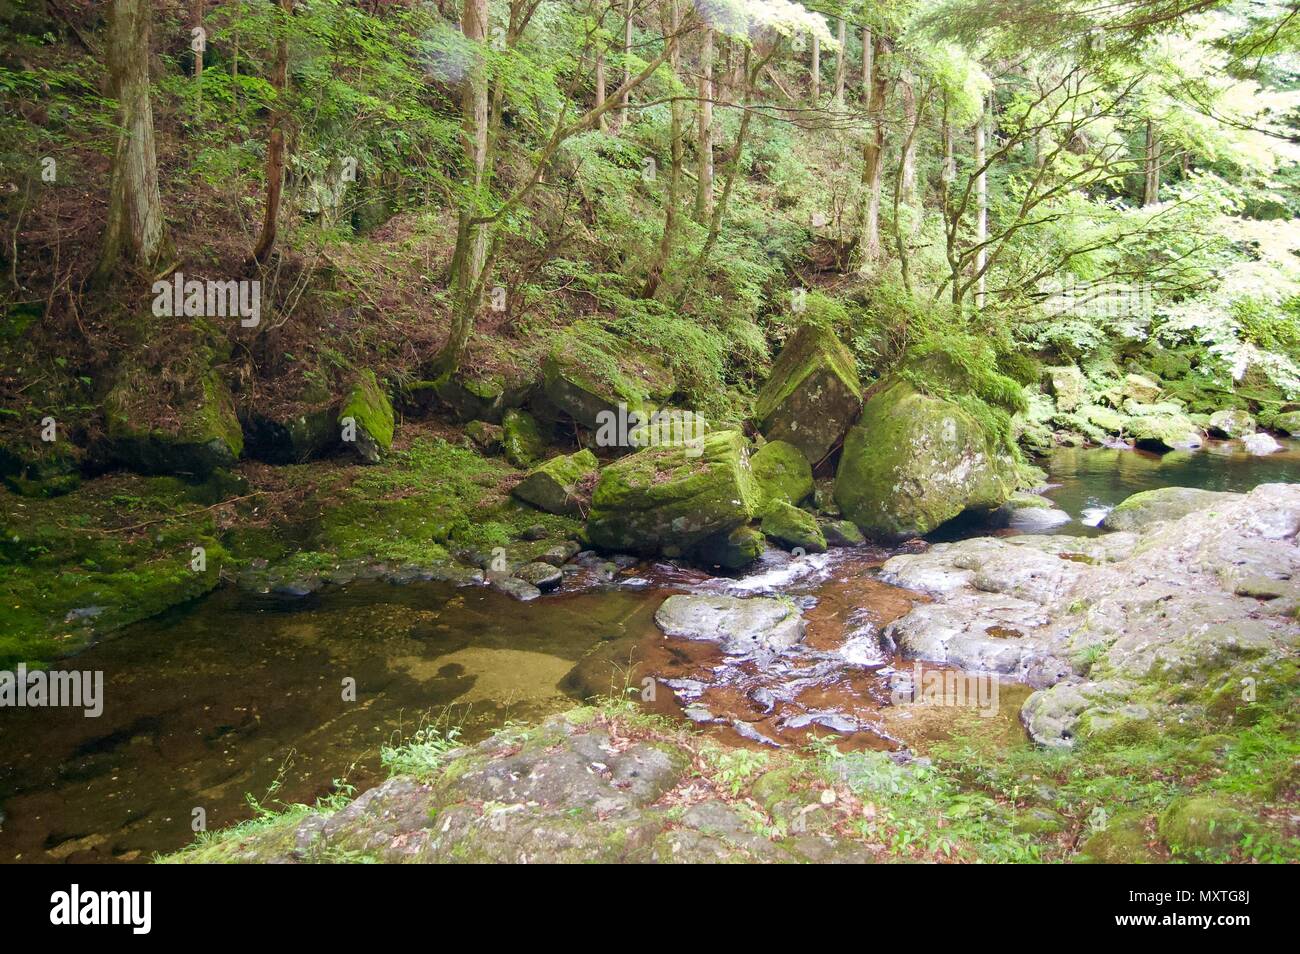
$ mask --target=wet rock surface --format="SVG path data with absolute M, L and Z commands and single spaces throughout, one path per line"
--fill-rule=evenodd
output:
M 1166 503 L 1182 513 L 1170 519 L 1134 519 L 1141 534 L 1119 533 L 1089 540 L 1067 537 L 980 538 L 937 546 L 923 554 L 895 556 L 883 565 L 882 579 L 927 593 L 937 602 L 918 606 L 884 631 L 905 655 L 1014 675 L 1042 687 L 1026 703 L 1021 718 L 1034 740 L 1051 745 L 1069 745 L 1078 737 L 1146 725 L 1154 729 L 1236 666 L 1263 668 L 1293 653 L 1300 640 L 1295 614 L 1300 604 L 1300 486 L 1268 483 L 1247 494 L 1193 495 L 1156 490 L 1132 507 L 1118 506 L 1115 513 L 1169 515 Z M 1203 507 L 1186 513 L 1190 495 Z

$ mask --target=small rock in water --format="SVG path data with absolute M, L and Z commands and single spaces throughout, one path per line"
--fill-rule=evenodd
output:
M 491 579 L 490 586 L 494 589 L 520 601 L 530 601 L 541 597 L 541 591 L 534 585 L 516 577 L 503 577 L 499 576 Z
M 735 730 L 742 738 L 776 748 L 782 748 L 781 744 L 762 733 L 749 724 L 740 720 L 733 720 L 732 725 Z
M 523 565 L 516 571 L 515 576 L 543 592 L 549 591 L 558 587 L 562 581 L 563 575 L 559 569 L 547 563 L 536 562 Z

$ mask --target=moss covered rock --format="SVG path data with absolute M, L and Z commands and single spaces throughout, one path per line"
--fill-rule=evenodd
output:
M 239 459 L 245 443 L 229 387 L 213 365 L 211 351 L 197 346 L 192 353 L 164 367 L 154 367 L 142 360 L 129 360 L 104 402 L 110 457 L 124 466 L 144 474 L 184 474 L 204 477 L 217 468 L 231 466 Z M 162 391 L 156 385 L 166 382 Z
M 602 412 L 618 414 L 620 404 L 630 411 L 647 412 L 655 404 L 670 398 L 675 388 L 673 376 L 660 360 L 637 345 L 620 339 L 591 322 L 578 322 L 558 336 L 543 364 L 542 386 L 546 397 L 555 407 L 584 426 L 595 428 L 602 422 Z
M 782 500 L 775 500 L 768 503 L 762 517 L 761 528 L 763 534 L 791 548 L 800 548 L 806 552 L 823 553 L 827 548 L 826 540 L 814 516 Z
M 752 471 L 766 502 L 780 500 L 793 504 L 798 504 L 812 493 L 814 487 L 810 462 L 797 447 L 784 441 L 775 440 L 769 442 L 755 452 L 751 459 Z
M 472 420 L 465 427 L 465 433 L 477 448 L 485 454 L 494 454 L 503 450 L 504 430 L 502 426 L 479 420 Z
M 1160 521 L 1177 520 L 1193 512 L 1225 505 L 1240 498 L 1239 494 L 1210 491 L 1196 488 L 1164 487 L 1131 495 L 1119 504 L 1105 516 L 1102 526 L 1109 530 L 1130 531 L 1142 531 Z
M 1188 416 L 1169 404 L 1141 405 L 1130 401 L 1125 403 L 1125 409 L 1130 415 L 1128 429 L 1130 435 L 1140 448 L 1156 451 L 1195 449 L 1203 444 L 1203 438 L 1200 430 Z
M 1291 436 L 1300 436 L 1300 411 L 1289 411 L 1274 415 L 1272 419 L 1272 426 L 1276 429 L 1281 431 Z
M 554 457 L 533 468 L 522 481 L 512 489 L 512 494 L 518 499 L 549 513 L 577 516 L 581 511 L 581 503 L 585 496 L 582 488 L 593 480 L 598 471 L 598 461 L 590 450 L 584 449 L 572 455 Z
M 44 441 L 34 434 L 28 439 L 12 437 L 0 441 L 0 476 L 5 486 L 15 493 L 29 497 L 55 497 L 71 492 L 81 485 L 80 469 L 83 452 L 68 439 L 58 439 L 58 424 L 50 419 L 50 425 L 37 425 L 38 432 L 48 426 L 56 437 L 55 441 Z
M 1252 434 L 1256 431 L 1256 422 L 1252 415 L 1242 409 L 1233 408 L 1216 411 L 1209 416 L 1208 428 L 1212 434 L 1227 438 L 1240 438 Z
M 1080 863 L 1105 864 L 1129 864 L 1158 863 L 1161 859 L 1148 845 L 1148 839 L 1143 816 L 1136 812 L 1123 812 L 1110 819 L 1104 828 L 1089 837 L 1083 845 L 1076 861 Z
M 1126 376 L 1123 382 L 1122 389 L 1123 398 L 1145 404 L 1153 403 L 1158 399 L 1161 392 L 1161 386 L 1159 382 L 1145 376 L 1131 373 Z
M 716 533 L 729 531 L 750 522 L 759 508 L 762 499 L 750 467 L 746 438 L 737 431 L 716 431 L 705 436 L 699 447 L 665 446 L 647 448 L 605 467 L 595 489 L 587 526 L 588 536 L 595 546 L 609 550 L 677 556 Z
M 762 433 L 774 441 L 785 441 L 797 447 L 812 465 L 821 461 L 841 439 L 858 413 L 861 399 L 861 387 L 852 356 L 831 330 L 814 324 L 804 324 L 789 339 L 774 364 L 770 375 L 755 402 L 755 418 Z
M 546 444 L 536 419 L 525 411 L 512 409 L 505 413 L 502 426 L 502 443 L 507 460 L 516 467 L 530 468 L 544 455 Z
M 1250 829 L 1250 818 L 1218 796 L 1205 795 L 1178 799 L 1160 816 L 1159 833 L 1174 852 L 1230 848 Z
M 380 386 L 372 371 L 366 370 L 361 373 L 344 401 L 337 420 L 343 442 L 363 461 L 376 464 L 391 448 L 394 431 L 394 411 L 388 396 Z
M 690 554 L 691 559 L 706 566 L 717 566 L 727 570 L 739 570 L 751 564 L 760 557 L 765 547 L 765 539 L 762 533 L 749 526 L 742 526 L 730 531 L 714 534 L 699 544 Z
M 463 371 L 454 376 L 443 377 L 428 384 L 438 399 L 452 410 L 460 421 L 479 420 L 498 425 L 508 410 L 521 407 L 537 387 L 535 364 L 529 374 L 528 369 L 507 369 L 499 372 L 479 373 Z
M 836 479 L 835 498 L 844 514 L 870 537 L 890 540 L 922 535 L 967 509 L 991 510 L 1004 502 L 1016 486 L 1015 464 L 995 447 L 994 441 L 971 415 L 950 401 L 920 393 L 905 381 L 894 381 L 868 401 L 859 420 L 846 439 Z
M 1073 411 L 1087 401 L 1087 382 L 1081 370 L 1073 365 L 1065 365 L 1045 368 L 1043 374 L 1043 389 L 1054 397 L 1057 409 L 1063 412 Z

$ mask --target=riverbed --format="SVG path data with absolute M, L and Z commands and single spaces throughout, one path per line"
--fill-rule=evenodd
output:
M 881 583 L 874 572 L 895 550 L 866 547 L 795 559 L 775 550 L 740 578 L 717 578 L 662 562 L 629 567 L 611 581 L 586 572 L 570 576 L 561 592 L 524 604 L 486 587 L 360 582 L 293 600 L 251 594 L 232 587 L 126 630 L 63 665 L 104 672 L 105 702 L 102 717 L 87 719 L 79 709 L 5 710 L 0 718 L 0 859 L 7 861 L 140 862 L 188 843 L 199 823 L 212 830 L 249 818 L 260 803 L 272 808 L 366 787 L 385 775 L 379 753 L 431 722 L 454 727 L 469 742 L 511 721 L 528 722 L 568 708 L 591 691 L 628 692 L 657 712 L 698 721 L 702 728 L 736 745 L 801 745 L 818 735 L 833 735 L 843 746 L 919 750 L 956 732 L 981 732 L 1006 745 L 1025 744 L 1016 716 L 1028 688 L 1006 684 L 984 713 L 896 704 L 899 679 L 917 677 L 913 665 L 881 654 L 834 666 L 833 653 L 856 635 L 868 642 L 920 597 Z M 1262 482 L 1300 480 L 1300 443 L 1288 442 L 1280 454 L 1251 458 L 1224 442 L 1193 453 L 1152 454 L 1110 449 L 1062 449 L 1048 461 L 1048 495 L 1071 519 L 1054 532 L 1095 534 L 1097 516 L 1134 492 L 1172 484 L 1242 492 Z M 678 592 L 778 595 L 796 601 L 807 618 L 806 655 L 778 674 L 780 685 L 799 684 L 789 704 L 772 700 L 773 673 L 723 658 L 715 646 L 663 638 L 653 616 L 667 594 Z M 973 523 L 961 535 L 990 531 Z

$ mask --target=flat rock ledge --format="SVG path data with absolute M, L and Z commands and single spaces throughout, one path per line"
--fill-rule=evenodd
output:
M 976 539 L 934 546 L 925 553 L 895 556 L 881 567 L 883 580 L 932 597 L 889 626 L 882 637 L 907 656 L 1025 680 L 1035 689 L 1020 714 L 1030 735 L 1041 744 L 1067 747 L 1082 737 L 1111 732 L 1154 732 L 1188 705 L 1215 712 L 1243 680 L 1262 681 L 1300 646 L 1300 545 L 1300 485 L 1266 484 L 1247 494 L 1213 494 L 1202 508 L 1142 524 L 1142 530 L 1087 538 L 1058 535 Z

